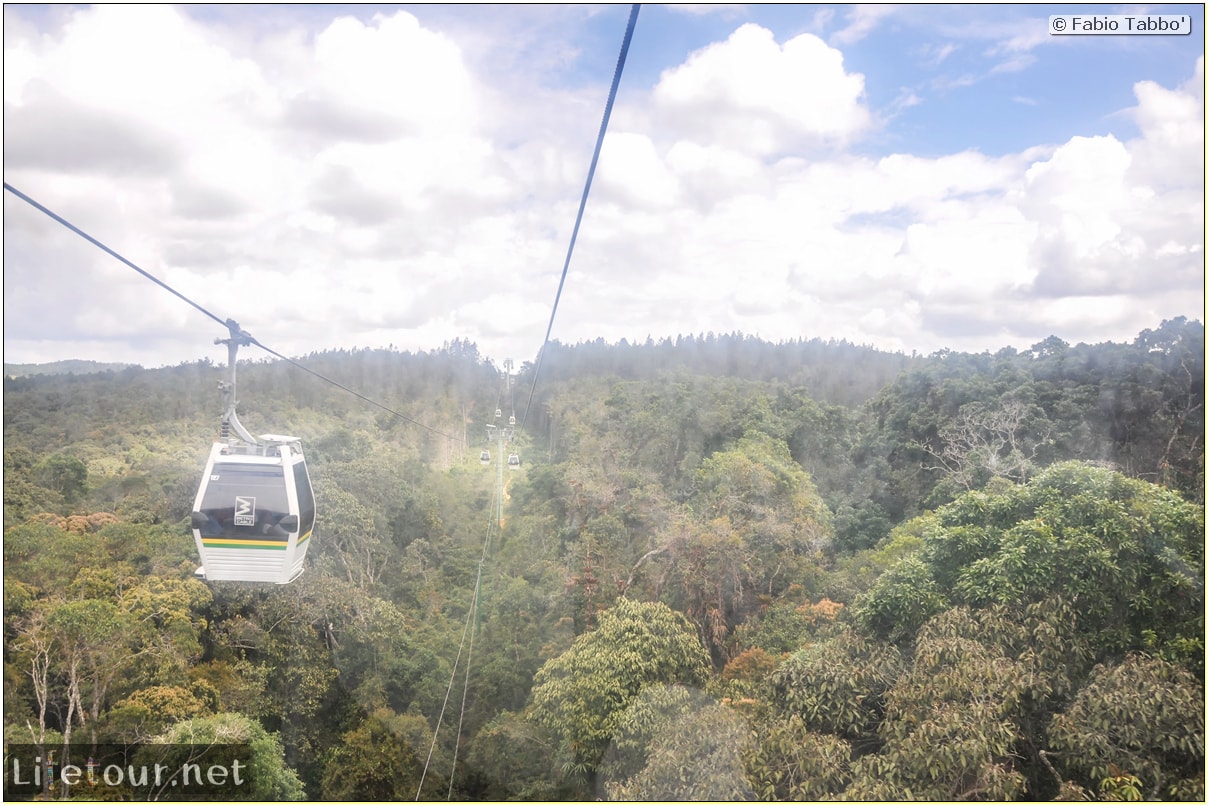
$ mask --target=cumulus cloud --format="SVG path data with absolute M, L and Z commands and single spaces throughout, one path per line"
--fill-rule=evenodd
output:
M 643 240 L 663 238 L 661 274 L 686 272 L 684 283 L 663 276 L 656 292 L 724 320 L 738 318 L 769 333 L 837 334 L 871 343 L 961 347 L 995 339 L 1035 341 L 1060 329 L 1075 338 L 1105 329 L 1128 334 L 1181 309 L 1177 289 L 1203 295 L 1203 220 L 1200 179 L 1204 110 L 1193 83 L 1175 90 L 1142 81 L 1135 87 L 1140 138 L 1125 141 L 1113 136 L 1076 136 L 1061 144 L 993 158 L 972 150 L 933 158 L 896 153 L 876 160 L 833 154 L 823 159 L 781 159 L 757 149 L 679 141 L 659 152 L 644 137 L 640 172 L 670 187 L 701 190 L 684 194 L 696 214 L 663 220 L 664 230 L 645 228 Z M 687 280 L 694 267 L 718 266 L 699 284 Z M 789 302 L 803 314 L 793 325 L 778 314 Z M 620 213 L 613 229 L 622 238 L 633 218 Z M 666 104 L 666 76 L 651 102 Z M 740 76 L 730 75 L 734 95 L 741 92 Z M 689 72 L 699 55 L 681 67 Z
M 6 178 L 219 314 L 236 318 L 265 343 L 289 355 L 338 346 L 389 344 L 428 350 L 456 337 L 477 341 L 486 355 L 528 360 L 540 344 L 560 277 L 604 97 L 600 85 L 551 88 L 524 71 L 495 76 L 465 50 L 467 40 L 427 25 L 411 13 L 341 14 L 309 31 L 294 25 L 231 37 L 175 6 L 97 6 L 63 13 L 63 25 L 40 33 L 19 25 L 5 31 Z M 1134 105 L 1108 135 L 1099 127 L 993 157 L 974 148 L 942 153 L 883 148 L 894 114 L 920 102 L 912 90 L 874 107 L 866 96 L 866 76 L 846 66 L 845 53 L 886 19 L 887 10 L 859 7 L 829 44 L 813 34 L 777 35 L 757 23 L 739 24 L 624 94 L 608 133 L 553 334 L 566 342 L 740 330 L 767 338 L 834 337 L 910 351 L 1035 342 L 1056 331 L 1071 342 L 1110 331 L 1124 337 L 1203 300 L 1204 58 L 1186 83 L 1137 82 Z M 120 335 L 144 361 L 156 341 L 186 357 L 207 350 L 215 333 L 196 313 L 6 193 L 6 346 L 36 357 L 54 338 L 93 348 L 79 357 L 103 358 Z M 948 30 L 935 46 L 910 53 L 946 67 L 969 41 Z M 882 98 L 903 85 L 898 75 L 882 76 Z M 110 43 L 122 44 L 121 56 L 102 58 Z M 1000 56 L 1037 46 L 1026 38 Z
M 1198 190 L 1203 197 L 1204 158 L 1204 56 L 1197 60 L 1194 77 L 1179 89 L 1167 89 L 1152 81 L 1138 82 L 1133 89 L 1139 104 L 1130 111 L 1142 135 L 1140 140 L 1132 144 L 1131 150 L 1135 158 L 1135 181 L 1158 190 L 1177 189 Z
M 683 65 L 664 72 L 652 96 L 658 121 L 685 139 L 716 144 L 746 152 L 766 155 L 811 142 L 845 142 L 869 126 L 870 117 L 864 102 L 864 76 L 844 71 L 843 54 L 812 34 L 801 34 L 779 45 L 770 31 L 755 24 L 744 24 L 725 41 L 693 53 Z
M 93 172 L 151 175 L 174 170 L 184 158 L 184 150 L 177 141 L 166 133 L 149 128 L 132 119 L 115 118 L 110 111 L 98 108 L 86 101 L 63 97 L 55 89 L 36 81 L 35 86 L 23 91 L 21 100 L 5 100 L 5 116 L 9 123 L 5 139 L 5 162 L 9 167 L 48 170 L 77 170 Z
M 667 167 L 684 191 L 684 201 L 704 209 L 724 200 L 747 193 L 767 194 L 771 191 L 774 181 L 758 158 L 718 145 L 705 145 L 689 141 L 677 141 L 666 151 Z
M 206 28 L 172 7 L 99 6 L 73 13 L 57 36 L 5 41 L 18 69 L 6 71 L 6 161 L 18 186 L 22 176 L 37 184 L 38 196 L 158 276 L 176 276 L 188 291 L 223 316 L 262 316 L 273 307 L 259 338 L 290 338 L 274 321 L 306 321 L 316 309 L 334 333 L 332 318 L 382 320 L 383 306 L 406 307 L 416 287 L 383 293 L 413 255 L 451 247 L 458 234 L 416 220 L 442 206 L 468 219 L 509 193 L 508 172 L 477 128 L 475 83 L 454 44 L 402 11 L 366 22 L 340 17 L 309 38 L 281 35 L 240 47 L 259 61 L 225 48 Z M 126 270 L 82 242 L 63 247 L 77 257 L 70 282 L 62 271 L 31 270 L 21 285 L 36 298 L 69 299 L 68 287 L 86 289 L 84 297 L 104 298 L 94 284 Z M 170 315 L 179 303 L 144 286 L 141 301 L 117 316 L 132 333 Z M 84 333 L 105 331 L 109 315 L 64 305 L 74 320 L 66 326 Z M 372 275 L 376 291 L 355 292 L 358 269 Z M 372 259 L 386 243 L 394 249 L 391 260 Z M 5 219 L 7 228 L 29 217 L 24 209 Z M 50 231 L 43 236 L 59 244 L 67 233 Z M 298 288 L 331 291 L 299 296 Z M 21 263 L 9 263 L 15 279 Z
M 312 57 L 305 61 L 311 72 L 305 84 L 307 90 L 290 99 L 295 105 L 290 121 L 309 120 L 322 127 L 327 113 L 349 117 L 344 126 L 354 137 L 360 129 L 371 142 L 416 133 L 462 136 L 475 128 L 476 107 L 473 83 L 457 45 L 438 33 L 424 29 L 413 15 L 400 11 L 388 16 L 379 14 L 370 25 L 351 17 L 338 17 L 314 39 Z M 314 106 L 317 113 L 307 114 L 307 106 Z
M 1173 286 L 1190 289 L 1203 268 L 1204 218 L 1203 193 L 1204 148 L 1203 101 L 1192 86 L 1172 91 L 1145 80 L 1133 88 L 1139 105 L 1130 110 L 1142 136 L 1124 143 L 1111 136 L 1071 138 L 1048 159 L 1034 164 L 1027 172 L 1021 206 L 1042 226 L 1031 255 L 1039 273 L 1034 290 L 1049 297 L 1135 295 L 1141 298 L 1161 294 Z
M 669 207 L 679 201 L 680 194 L 677 179 L 665 165 L 649 136 L 630 132 L 607 134 L 601 153 L 602 170 L 598 190 L 601 197 L 606 200 L 612 199 L 619 204 L 638 209 Z

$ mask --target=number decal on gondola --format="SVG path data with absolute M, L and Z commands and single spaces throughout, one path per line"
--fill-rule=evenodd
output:
M 241 526 L 250 526 L 255 525 L 255 497 L 241 496 L 236 496 L 236 500 L 234 518 L 234 525 Z

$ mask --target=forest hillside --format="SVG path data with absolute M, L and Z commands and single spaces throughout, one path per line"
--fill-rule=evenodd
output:
M 240 741 L 256 753 L 254 780 L 229 797 L 257 800 L 1132 800 L 1204 800 L 1204 326 L 1181 318 L 1163 322 L 1126 343 L 1069 344 L 1054 336 L 1026 350 L 908 356 L 832 340 L 771 344 L 739 334 L 690 336 L 652 343 L 549 345 L 541 360 L 504 375 L 465 341 L 431 352 L 332 350 L 286 360 L 239 363 L 239 417 L 248 430 L 300 438 L 318 512 L 304 574 L 289 585 L 201 581 L 189 517 L 222 410 L 226 368 L 206 361 L 159 369 L 128 368 L 6 376 L 4 387 L 4 731 L 6 747 Z

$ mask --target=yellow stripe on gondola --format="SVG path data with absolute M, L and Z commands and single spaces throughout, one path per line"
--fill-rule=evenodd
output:
M 283 550 L 288 547 L 288 542 L 280 540 L 271 541 L 248 539 L 234 539 L 219 537 L 202 537 L 203 546 L 214 548 L 255 548 L 260 549 Z M 309 531 L 298 539 L 297 545 L 301 545 L 312 536 L 312 532 Z
M 275 541 L 253 540 L 218 538 L 202 538 L 203 546 L 210 548 L 243 548 L 258 549 L 285 550 L 289 544 L 285 541 Z

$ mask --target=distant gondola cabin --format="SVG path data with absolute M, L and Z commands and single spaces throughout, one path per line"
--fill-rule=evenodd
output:
M 315 500 L 299 439 L 266 434 L 259 445 L 217 443 L 213 446 L 193 508 L 191 526 L 203 565 L 196 572 L 207 580 L 288 583 L 301 575 L 315 522 Z

